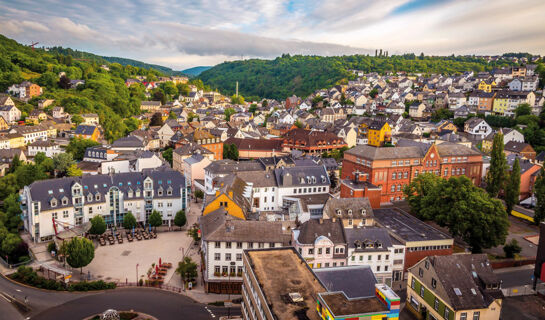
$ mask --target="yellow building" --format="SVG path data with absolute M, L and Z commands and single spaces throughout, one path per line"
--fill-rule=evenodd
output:
M 493 104 L 493 112 L 502 115 L 508 110 L 509 104 L 509 96 L 508 94 L 503 92 L 499 92 L 494 99 Z
M 391 142 L 391 128 L 386 121 L 380 121 L 376 120 L 378 121 L 373 121 L 370 125 L 362 124 L 362 128 L 366 129 L 367 133 L 368 141 L 368 145 L 370 145 L 378 147 L 382 146 L 386 142 Z
M 207 195 L 207 200 L 203 207 L 203 216 L 220 209 L 224 209 L 229 215 L 246 220 L 246 214 L 251 210 L 251 204 L 249 199 L 246 195 L 251 194 L 252 187 L 248 185 L 241 179 L 233 175 L 225 177 L 224 181 L 220 182 L 219 188 L 213 196 Z
M 490 93 L 492 90 L 496 85 L 495 81 L 493 80 L 481 80 L 481 81 L 478 86 L 478 90 L 484 91 L 485 92 Z
M 493 272 L 486 254 L 459 254 L 447 256 L 429 256 L 423 259 L 408 270 L 408 276 L 406 308 L 413 313 L 420 319 L 446 319 L 451 320 L 468 319 L 475 319 L 498 320 L 501 312 L 503 295 L 501 289 L 501 282 Z
M 7 134 L 6 137 L 9 141 L 10 148 L 20 148 L 25 146 L 25 140 L 23 135 L 18 133 L 9 133 L 11 134 Z

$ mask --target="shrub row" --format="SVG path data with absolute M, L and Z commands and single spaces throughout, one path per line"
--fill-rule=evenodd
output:
M 70 291 L 86 291 L 97 290 L 114 289 L 116 288 L 116 284 L 112 282 L 106 282 L 102 280 L 94 281 L 89 281 L 76 282 L 66 285 L 59 281 L 48 279 L 38 275 L 31 267 L 20 266 L 14 274 L 10 275 L 10 278 L 16 281 L 35 287 L 43 289 L 61 291 L 67 290 Z

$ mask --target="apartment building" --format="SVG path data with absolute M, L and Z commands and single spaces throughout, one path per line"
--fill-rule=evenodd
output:
M 22 217 L 24 221 L 24 227 L 35 242 L 49 241 L 57 232 L 87 223 L 94 215 L 101 215 L 108 226 L 121 226 L 125 213 L 130 212 L 136 217 L 137 221 L 145 224 L 153 210 L 157 210 L 162 216 L 164 225 L 171 225 L 177 211 L 188 208 L 190 192 L 183 175 L 170 169 L 159 169 L 143 172 L 120 173 L 109 175 L 90 175 L 37 181 L 25 187 L 22 192 Z

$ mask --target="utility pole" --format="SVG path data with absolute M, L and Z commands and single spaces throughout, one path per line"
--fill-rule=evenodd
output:
M 238 97 L 238 81 L 236 81 L 236 95 L 234 96 Z

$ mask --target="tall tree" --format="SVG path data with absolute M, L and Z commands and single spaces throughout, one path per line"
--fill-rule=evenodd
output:
M 135 227 L 136 227 L 137 223 L 136 219 L 132 213 L 132 212 L 128 211 L 124 216 L 123 221 L 123 227 L 127 230 L 129 230 Z
M 534 184 L 534 195 L 536 198 L 536 206 L 534 210 L 534 224 L 539 225 L 541 221 L 543 221 L 545 217 L 545 171 L 542 167 L 539 173 Z
M 162 225 L 162 217 L 160 213 L 158 211 L 154 210 L 153 211 L 151 215 L 150 213 L 149 220 L 150 221 L 148 221 L 150 225 L 156 228 L 158 226 Z
M 507 161 L 504 152 L 504 145 L 503 136 L 500 132 L 494 137 L 489 170 L 486 177 L 486 189 L 488 193 L 491 197 L 497 197 L 501 189 L 503 189 L 506 179 Z
M 154 113 L 151 118 L 149 126 L 162 126 L 163 124 L 162 116 L 161 113 L 157 112 L 158 113 Z
M 100 235 L 104 233 L 106 231 L 107 227 L 105 221 L 102 216 L 97 214 L 97 215 L 90 219 L 91 227 L 88 232 L 94 235 Z
M 66 253 L 67 257 L 66 260 L 69 265 L 74 268 L 81 268 L 80 272 L 82 273 L 82 268 L 88 265 L 94 258 L 94 247 L 92 242 L 88 239 L 81 237 L 76 237 L 66 244 Z
M 508 176 L 508 178 L 505 189 L 505 198 L 506 210 L 508 214 L 510 214 L 515 204 L 519 204 L 520 186 L 520 178 L 521 172 L 520 174 L 521 169 L 518 157 L 514 161 L 512 169 Z
M 198 199 L 203 199 L 204 197 L 204 192 L 202 190 L 198 189 L 196 189 L 194 193 L 194 195 L 197 203 L 198 201 Z
M 187 220 L 186 217 L 185 210 L 182 209 L 177 212 L 174 219 L 174 224 L 179 227 L 181 228 L 182 227 L 186 224 Z
M 182 262 L 181 260 L 176 270 L 176 271 L 181 277 L 184 282 L 194 280 L 197 276 L 197 267 L 196 263 L 192 261 L 193 260 L 189 257 L 185 257 Z

